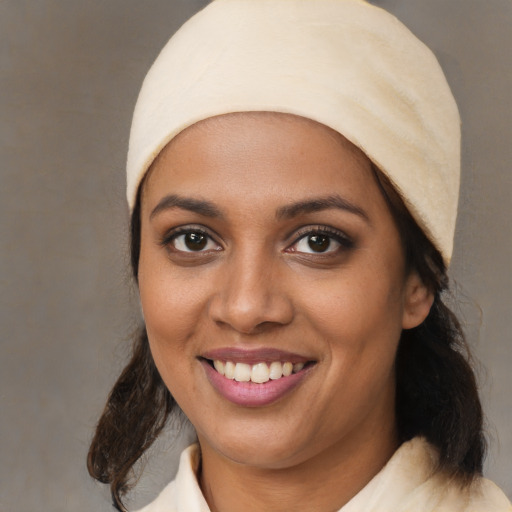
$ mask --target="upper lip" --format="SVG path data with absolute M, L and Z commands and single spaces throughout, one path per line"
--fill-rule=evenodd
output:
M 240 362 L 248 364 L 257 364 L 261 362 L 270 363 L 276 361 L 296 363 L 305 363 L 313 359 L 294 353 L 273 348 L 245 349 L 234 347 L 225 347 L 223 348 L 213 349 L 202 354 L 201 357 L 206 359 L 213 360 Z

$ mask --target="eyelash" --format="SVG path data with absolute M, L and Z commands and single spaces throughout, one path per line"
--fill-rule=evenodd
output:
M 298 244 L 302 240 L 315 235 L 325 236 L 339 244 L 341 250 L 348 250 L 354 248 L 355 244 L 353 240 L 347 235 L 341 231 L 327 226 L 308 226 L 298 231 L 295 241 L 289 246 L 291 252 L 294 252 L 292 248 Z M 333 253 L 338 251 L 328 251 L 324 252 L 320 252 L 316 255 L 325 255 Z
M 307 226 L 298 231 L 294 241 L 284 250 L 287 252 L 295 252 L 299 254 L 314 254 L 314 252 L 310 253 L 306 253 L 301 251 L 294 251 L 293 247 L 297 245 L 303 239 L 316 235 L 325 236 L 339 244 L 341 250 L 347 250 L 352 249 L 355 245 L 354 241 L 344 233 L 336 229 L 325 226 Z M 214 242 L 219 245 L 209 231 L 200 226 L 185 226 L 173 229 L 165 234 L 160 242 L 160 246 L 168 248 L 173 244 L 179 236 L 190 234 L 198 234 L 207 237 L 208 240 Z M 184 251 L 173 247 L 173 250 L 179 253 L 185 253 L 199 254 L 208 252 L 210 251 Z M 337 251 L 332 251 L 318 252 L 317 256 L 328 255 Z
M 218 245 L 219 245 L 211 234 L 201 226 L 187 226 L 185 227 L 180 227 L 173 229 L 165 234 L 160 242 L 161 246 L 169 248 L 172 244 L 178 237 L 182 235 L 193 234 L 198 234 L 206 237 L 210 240 L 214 241 Z M 175 251 L 182 253 L 188 253 L 186 252 L 196 253 L 207 252 L 205 251 L 182 251 L 178 249 L 174 248 Z

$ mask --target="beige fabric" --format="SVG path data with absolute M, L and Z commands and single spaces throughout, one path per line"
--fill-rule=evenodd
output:
M 270 111 L 290 113 L 316 120 L 341 133 L 358 146 L 385 172 L 401 193 L 414 217 L 441 252 L 448 263 L 451 258 L 458 199 L 460 156 L 460 122 L 457 107 L 437 61 L 429 49 L 392 15 L 361 0 L 215 0 L 183 26 L 164 48 L 146 77 L 134 112 L 127 164 L 127 193 L 129 204 L 133 207 L 138 184 L 156 156 L 176 134 L 196 122 L 212 116 L 241 111 Z
M 437 459 L 435 450 L 422 438 L 416 438 L 400 447 L 380 473 L 346 505 L 338 512 L 512 512 L 512 505 L 494 483 L 482 478 L 468 490 L 461 490 L 458 485 L 446 478 L 441 474 L 432 474 Z M 139 512 L 211 512 L 197 483 L 196 474 L 199 463 L 199 445 L 192 445 L 182 453 L 179 469 L 175 480 L 164 489 L 158 498 Z

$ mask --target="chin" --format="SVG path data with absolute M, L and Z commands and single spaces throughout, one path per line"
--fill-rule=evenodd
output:
M 238 427 L 235 432 L 226 429 L 221 435 L 215 433 L 209 438 L 198 433 L 198 438 L 202 449 L 212 449 L 220 455 L 238 464 L 264 469 L 283 469 L 299 464 L 312 456 L 310 452 L 313 443 L 305 437 L 304 430 L 301 436 L 297 436 L 276 427 L 265 429 L 262 425 L 253 423 L 249 429 Z M 281 434 L 276 434 L 276 430 L 281 430 Z

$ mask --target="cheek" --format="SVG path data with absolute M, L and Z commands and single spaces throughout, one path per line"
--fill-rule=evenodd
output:
M 378 278 L 379 272 L 367 272 L 368 276 L 361 272 L 347 272 L 344 276 L 337 279 L 328 279 L 315 283 L 314 287 L 308 287 L 308 292 L 304 296 L 301 307 L 305 310 L 319 332 L 329 332 L 331 336 L 339 338 L 342 333 L 348 335 L 347 340 L 358 340 L 362 343 L 372 341 L 375 336 L 384 338 L 389 337 L 395 338 L 400 336 L 403 310 L 402 291 L 399 280 Z
M 196 392 L 196 381 L 194 374 L 195 352 L 194 348 L 193 337 L 196 327 L 195 313 L 196 301 L 191 299 L 188 294 L 179 291 L 174 280 L 161 276 L 152 273 L 143 273 L 142 279 L 139 278 L 140 295 L 149 343 L 154 362 L 166 386 L 182 409 L 188 410 L 187 396 Z
M 180 273 L 172 270 L 169 262 L 164 252 L 147 248 L 149 244 L 142 242 L 139 268 L 139 291 L 145 324 L 154 361 L 164 381 L 174 395 L 177 387 L 190 375 L 194 359 L 194 344 L 188 343 L 192 338 L 198 324 L 198 313 L 202 300 L 198 291 L 190 282 L 180 278 Z
M 190 328 L 195 312 L 200 306 L 202 299 L 200 287 L 194 286 L 194 282 L 190 279 L 190 275 L 184 276 L 182 271 L 173 268 L 164 251 L 151 245 L 151 240 L 142 240 L 139 268 L 139 290 L 143 313 L 148 333 L 153 333 L 156 339 L 163 337 L 177 341 L 187 336 L 186 330 Z
M 401 287 L 392 279 L 377 279 L 378 273 L 364 276 L 359 273 L 357 279 L 350 278 L 327 281 L 310 292 L 304 306 L 309 321 L 322 340 L 326 349 L 324 356 L 329 362 L 331 370 L 326 377 L 328 385 L 337 389 L 340 396 L 344 396 L 348 403 L 357 408 L 363 403 L 371 403 L 369 396 L 378 396 L 384 386 L 393 385 L 393 369 L 396 352 L 401 333 L 402 313 Z

